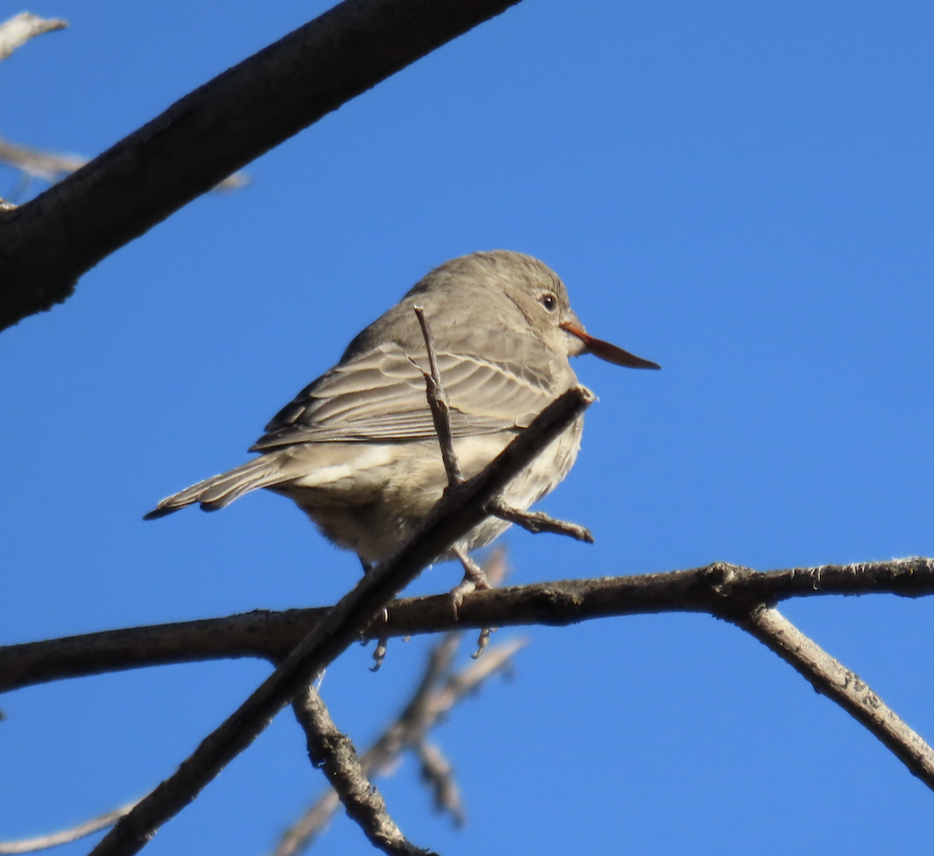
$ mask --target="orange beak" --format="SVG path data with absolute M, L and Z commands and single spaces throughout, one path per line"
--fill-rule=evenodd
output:
M 660 365 L 654 362 L 640 358 L 608 342 L 595 338 L 579 327 L 570 322 L 561 323 L 561 328 L 579 338 L 584 344 L 589 352 L 606 361 L 621 366 L 642 369 L 661 369 Z

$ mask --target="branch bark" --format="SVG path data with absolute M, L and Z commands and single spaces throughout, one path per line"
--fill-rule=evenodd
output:
M 419 755 L 425 777 L 434 790 L 436 808 L 449 812 L 457 825 L 464 822 L 464 814 L 451 775 L 441 775 L 436 753 L 432 755 L 433 768 L 425 770 L 425 758 L 435 749 L 427 741 L 428 734 L 455 705 L 474 692 L 487 678 L 508 668 L 515 653 L 526 645 L 525 640 L 515 639 L 489 648 L 484 658 L 447 677 L 449 667 L 463 634 L 447 634 L 432 650 L 424 674 L 410 700 L 396 719 L 384 731 L 371 747 L 360 756 L 360 765 L 365 775 L 379 775 L 394 765 L 402 752 L 412 750 Z M 293 856 L 310 845 L 341 804 L 337 792 L 331 787 L 283 835 L 271 856 Z
M 816 690 L 838 704 L 864 726 L 901 760 L 912 773 L 934 791 L 934 750 L 890 708 L 882 700 L 858 675 L 846 668 L 773 608 L 762 607 L 734 623 L 755 637 L 804 676 Z
M 334 789 L 340 796 L 348 815 L 361 827 L 368 839 L 375 847 L 392 856 L 430 856 L 430 852 L 414 846 L 407 840 L 387 811 L 384 799 L 371 784 L 350 739 L 337 729 L 325 704 L 313 687 L 309 687 L 292 701 L 293 710 L 306 735 L 309 758 L 314 766 L 322 769 Z
M 557 581 L 478 592 L 465 598 L 456 621 L 451 613 L 449 594 L 395 601 L 389 606 L 387 619 L 379 618 L 364 632 L 364 638 L 396 637 L 488 626 L 562 625 L 615 616 L 672 612 L 705 612 L 725 617 L 745 617 L 759 603 L 773 604 L 795 597 L 882 594 L 917 597 L 934 594 L 934 559 L 917 557 L 889 561 L 758 572 L 722 562 L 689 570 L 622 577 Z M 329 607 L 278 612 L 259 611 L 222 618 L 125 629 L 0 647 L 0 692 L 51 681 L 150 666 L 218 659 L 249 657 L 280 661 L 329 613 Z
M 0 331 L 69 297 L 79 277 L 111 253 L 142 234 L 252 160 L 416 60 L 513 5 L 520 0 L 347 0 L 182 98 L 156 118 L 35 199 L 0 216 Z

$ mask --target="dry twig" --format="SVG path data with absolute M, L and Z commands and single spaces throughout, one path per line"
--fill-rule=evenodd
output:
M 423 372 L 426 385 L 426 393 L 441 451 L 449 486 L 454 487 L 464 481 L 453 445 L 453 434 L 450 422 L 449 405 L 439 370 L 434 340 L 423 307 L 415 305 L 414 310 L 420 325 L 425 343 L 429 362 L 429 372 Z
M 360 827 L 368 839 L 375 847 L 392 856 L 428 856 L 429 852 L 411 845 L 389 815 L 383 798 L 371 784 L 350 740 L 337 729 L 323 701 L 313 687 L 309 687 L 292 701 L 293 710 L 306 735 L 309 758 L 314 766 L 322 769 L 334 789 L 338 793 L 347 813 Z
M 63 29 L 68 26 L 66 21 L 59 19 L 43 19 L 29 12 L 25 12 L 17 15 L 0 24 L 0 61 L 6 59 L 18 48 L 34 37 L 53 31 Z
M 773 608 L 763 607 L 753 611 L 748 617 L 733 621 L 736 625 L 750 633 L 793 667 L 811 683 L 815 690 L 834 701 L 861 723 L 901 760 L 911 772 L 930 788 L 934 790 L 934 750 L 914 731 L 857 675 L 842 665 Z
M 449 678 L 445 677 L 463 634 L 452 633 L 446 635 L 431 651 L 425 671 L 411 699 L 398 717 L 360 758 L 360 767 L 367 776 L 382 774 L 395 765 L 400 754 L 407 749 L 415 752 L 420 758 L 423 772 L 435 795 L 436 807 L 449 812 L 457 824 L 463 822 L 464 814 L 448 764 L 438 750 L 427 742 L 427 735 L 452 707 L 477 690 L 485 679 L 509 667 L 514 654 L 527 643 L 523 640 L 515 640 L 490 648 L 482 661 L 472 664 Z M 272 856 L 293 856 L 310 845 L 321 832 L 340 804 L 340 799 L 334 789 L 328 789 L 281 838 Z
M 75 841 L 111 826 L 135 806 L 135 802 L 120 807 L 98 817 L 61 831 L 32 838 L 4 842 L 0 842 L 0 856 L 29 853 L 52 848 Z

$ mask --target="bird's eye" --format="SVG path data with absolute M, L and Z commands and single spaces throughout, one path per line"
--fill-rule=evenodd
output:
M 545 293 L 539 298 L 541 303 L 549 312 L 554 312 L 558 304 L 557 298 L 553 293 Z

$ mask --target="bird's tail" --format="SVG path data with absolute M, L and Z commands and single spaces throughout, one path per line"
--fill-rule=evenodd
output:
M 256 489 L 268 487 L 290 480 L 295 476 L 283 473 L 278 456 L 266 454 L 229 471 L 197 483 L 176 494 L 161 500 L 155 509 L 144 515 L 144 520 L 156 519 L 165 516 L 194 503 L 199 503 L 203 511 L 214 511 L 226 506 L 245 493 Z

